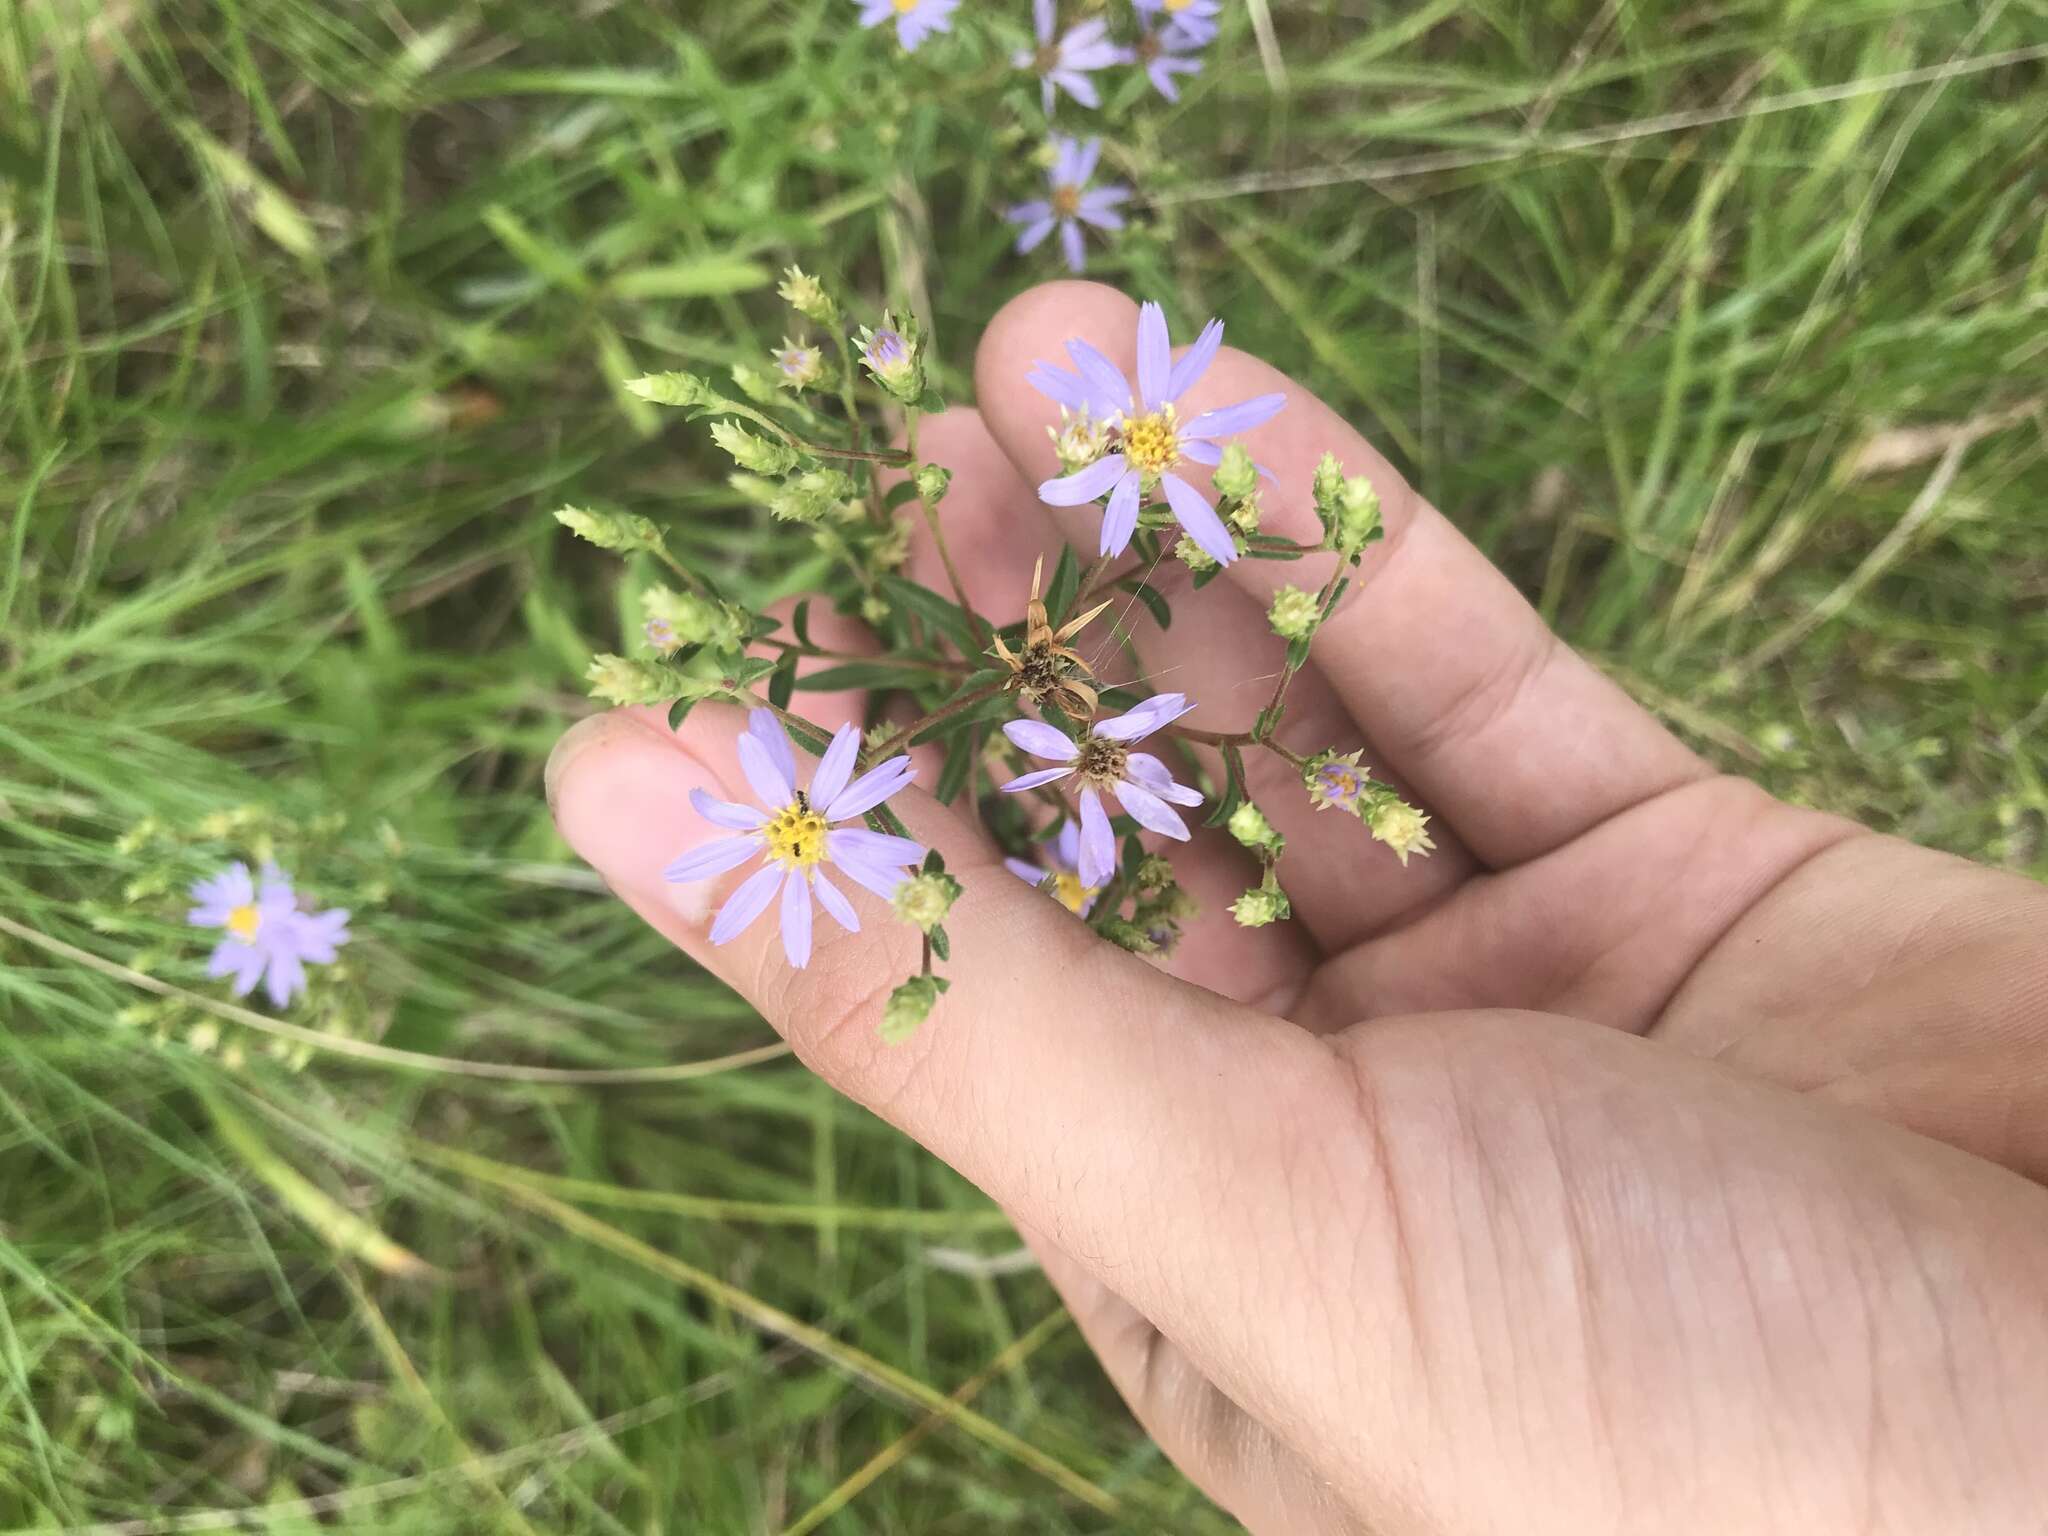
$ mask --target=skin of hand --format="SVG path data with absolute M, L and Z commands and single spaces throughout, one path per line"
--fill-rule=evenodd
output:
M 1235 928 L 1224 908 L 1252 876 L 1240 852 L 1213 833 L 1173 852 L 1205 912 L 1164 967 L 1114 949 L 1009 873 L 964 806 L 943 809 L 915 788 L 893 802 L 967 886 L 951 917 L 954 988 L 913 1041 L 891 1048 L 874 1031 L 887 992 L 917 967 L 917 936 L 867 900 L 858 936 L 820 925 L 812 966 L 791 972 L 769 921 L 720 950 L 705 935 L 727 886 L 667 886 L 662 866 L 707 835 L 687 790 L 743 799 L 732 711 L 701 707 L 672 735 L 656 711 L 619 711 L 576 726 L 549 763 L 549 794 L 565 838 L 649 923 L 751 1000 L 815 1071 L 959 1169 L 1011 1212 L 1135 1414 L 1180 1467 L 1255 1532 L 2042 1531 L 2048 1518 L 2048 891 L 1872 833 L 1716 774 L 1545 627 L 1509 583 L 1340 418 L 1256 359 L 1225 349 L 1188 410 L 1285 388 L 1290 405 L 1247 444 L 1275 473 L 1266 527 L 1314 542 L 1309 469 L 1326 447 L 1378 485 L 1390 530 L 1296 683 L 1285 739 L 1299 750 L 1354 746 L 1433 816 L 1438 854 L 1404 868 L 1342 813 L 1315 813 L 1286 765 L 1255 752 L 1255 796 L 1291 845 L 1282 870 L 1298 920 L 1261 931 Z M 956 471 L 942 514 L 972 602 L 1000 623 L 1020 615 L 1033 559 L 1069 540 L 1092 555 L 1100 510 L 1044 508 L 1031 487 L 1058 470 L 1026 368 L 1078 334 L 1131 368 L 1136 305 L 1096 284 L 1038 287 L 1000 312 L 978 350 L 980 408 L 927 421 L 923 451 Z M 1207 729 L 1249 726 L 1281 655 L 1262 608 L 1301 567 L 1243 560 L 1197 596 L 1162 569 L 1177 620 L 1167 633 L 1128 613 L 1147 680 L 1197 699 Z M 806 695 L 827 728 L 858 714 L 858 698 Z M 930 548 L 916 574 L 945 589 Z

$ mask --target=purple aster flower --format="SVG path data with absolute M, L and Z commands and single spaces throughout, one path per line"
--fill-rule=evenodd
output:
M 1084 887 L 1100 887 L 1108 883 L 1116 867 L 1115 839 L 1100 794 L 1113 793 L 1125 811 L 1144 828 L 1180 841 L 1188 841 L 1191 833 L 1169 803 L 1192 807 L 1202 802 L 1200 793 L 1177 783 L 1157 756 L 1132 750 L 1130 746 L 1194 709 L 1180 692 L 1155 696 L 1122 715 L 1097 720 L 1078 744 L 1048 724 L 1027 719 L 1009 722 L 1003 729 L 1006 737 L 1026 754 L 1061 765 L 1028 773 L 1002 786 L 1005 793 L 1018 793 L 1077 774 L 1080 779 L 1077 875 Z
M 1079 874 L 1080 827 L 1073 820 L 1063 822 L 1055 839 L 1039 848 L 1044 864 L 1039 866 L 1015 857 L 1004 860 L 1007 869 L 1034 887 L 1041 886 L 1050 875 L 1054 881 L 1056 898 L 1070 911 L 1084 918 L 1088 916 L 1100 892 L 1100 887 L 1085 885 Z
M 1217 36 L 1219 25 L 1216 19 L 1222 8 L 1220 0 L 1133 0 L 1134 8 L 1144 14 L 1162 16 L 1168 28 L 1183 33 L 1194 46 L 1205 45 Z
M 1099 351 L 1077 337 L 1065 345 L 1075 373 L 1039 362 L 1026 379 L 1047 398 L 1117 427 L 1116 449 L 1082 470 L 1040 484 L 1040 499 L 1052 506 L 1078 506 L 1109 496 L 1098 549 L 1101 555 L 1119 554 L 1131 543 L 1144 495 L 1158 488 L 1184 530 L 1203 551 L 1225 566 L 1238 558 L 1232 535 L 1199 490 L 1174 471 L 1184 459 L 1205 466 L 1216 466 L 1222 455 L 1221 440 L 1251 430 L 1274 416 L 1286 402 L 1284 394 L 1272 393 L 1198 415 L 1182 424 L 1175 403 L 1203 376 L 1220 346 L 1224 326 L 1213 319 L 1178 362 L 1173 359 L 1167 324 L 1160 305 L 1148 302 L 1141 307 L 1137 333 L 1138 387 L 1134 391 L 1122 372 Z
M 931 34 L 951 31 L 952 15 L 962 0 L 856 0 L 861 7 L 860 25 L 873 29 L 894 17 L 899 42 L 906 51 L 913 51 Z
M 1107 230 L 1122 229 L 1125 219 L 1114 210 L 1131 195 L 1129 187 L 1113 184 L 1091 189 L 1086 186 L 1099 161 L 1101 142 L 1098 137 L 1083 141 L 1054 137 L 1055 160 L 1048 173 L 1050 198 L 1016 205 L 1006 211 L 1005 219 L 1024 226 L 1015 247 L 1021 255 L 1037 247 L 1056 226 L 1060 231 L 1063 250 L 1070 270 L 1080 274 L 1086 265 L 1080 222 Z
M 1213 27 L 1206 37 L 1200 36 L 1176 23 L 1157 29 L 1147 27 L 1141 31 L 1133 50 L 1135 60 L 1141 64 L 1155 89 L 1170 102 L 1179 102 L 1179 88 L 1174 77 L 1178 75 L 1194 75 L 1201 72 L 1203 64 L 1198 55 L 1208 40 L 1214 36 Z
M 348 910 L 338 908 L 316 913 L 301 910 L 291 880 L 273 863 L 262 867 L 259 886 L 245 863 L 237 861 L 216 877 L 195 883 L 189 892 L 196 905 L 186 914 L 189 926 L 226 929 L 226 934 L 209 958 L 208 975 L 213 978 L 231 977 L 234 996 L 248 996 L 260 978 L 274 1006 L 283 1008 L 306 986 L 305 963 L 333 963 L 339 946 L 349 941 Z
M 818 764 L 807 792 L 795 789 L 796 761 L 788 738 L 771 710 L 755 709 L 737 743 L 741 767 L 762 808 L 720 801 L 700 789 L 691 791 L 691 803 L 706 820 L 743 835 L 712 840 L 685 853 L 663 872 L 669 882 L 686 883 L 712 878 L 765 853 L 768 862 L 735 889 L 716 916 L 709 936 L 713 944 L 724 945 L 742 934 L 780 896 L 782 943 L 792 967 L 806 967 L 812 950 L 811 894 L 846 931 L 859 932 L 860 923 L 850 901 L 824 873 L 826 864 L 887 901 L 907 877 L 904 867 L 921 864 L 927 850 L 909 839 L 831 824 L 861 817 L 908 785 L 915 775 L 909 758 L 902 754 L 854 778 L 861 732 L 851 724 L 841 727 Z
M 1013 57 L 1014 67 L 1036 73 L 1041 77 L 1043 109 L 1048 117 L 1053 113 L 1057 90 L 1062 89 L 1079 104 L 1092 109 L 1101 107 L 1101 98 L 1088 72 L 1133 61 L 1131 51 L 1108 40 L 1108 21 L 1099 18 L 1079 23 L 1056 40 L 1056 0 L 1034 0 L 1036 50 L 1019 50 Z

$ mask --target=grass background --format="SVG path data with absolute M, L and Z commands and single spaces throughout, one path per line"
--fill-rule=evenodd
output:
M 590 651 L 619 643 L 618 574 L 547 519 L 562 500 L 647 512 L 725 579 L 762 598 L 807 580 L 806 551 L 738 503 L 699 437 L 619 396 L 619 376 L 753 359 L 786 328 L 768 274 L 788 260 L 929 315 L 954 397 L 981 323 L 1046 265 L 1012 257 L 996 210 L 1033 182 L 1030 92 L 1000 74 L 1001 45 L 942 40 L 908 63 L 830 0 L 17 0 L 0 14 L 0 1089 L 0 1531 L 221 1529 L 297 1532 L 1213 1531 L 1228 1529 L 1135 1432 L 1036 1274 L 966 1269 L 1014 1244 L 976 1192 L 784 1061 L 674 1074 L 769 1040 L 761 1024 L 598 893 L 548 827 L 538 777 Z M 1705 749 L 1777 790 L 1973 856 L 2044 874 L 2042 740 L 2048 723 L 2048 5 L 2041 0 L 1352 0 L 1233 4 L 1210 71 L 1176 112 L 1123 88 L 1098 119 L 1145 215 L 1096 275 L 1166 299 L 1179 327 L 1209 314 L 1344 408 L 1592 654 Z M 150 1040 L 118 1020 L 148 981 L 123 970 L 150 936 L 95 920 L 137 870 L 115 840 L 146 813 L 180 826 L 242 802 L 379 847 L 392 895 L 354 950 L 395 1047 L 456 1068 L 322 1052 L 299 1074 Z M 153 966 L 163 983 L 208 991 L 190 947 Z M 1026 5 L 969 2 L 1020 32 Z

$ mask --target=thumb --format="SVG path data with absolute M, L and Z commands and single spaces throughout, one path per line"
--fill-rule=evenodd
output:
M 876 897 L 846 882 L 861 929 L 818 921 L 809 965 L 788 965 L 772 911 L 726 946 L 710 944 L 712 916 L 752 864 L 699 884 L 669 884 L 662 872 L 681 852 L 722 834 L 690 806 L 693 788 L 727 800 L 749 799 L 735 746 L 744 718 L 733 708 L 701 706 L 673 733 L 655 710 L 624 710 L 585 721 L 564 738 L 549 766 L 550 797 L 560 832 L 626 902 L 679 948 L 741 993 L 822 1077 L 935 1152 L 1031 1226 L 1057 1240 L 1167 1329 L 1205 1331 L 1213 1304 L 1182 1248 L 1245 1253 L 1285 1238 L 1276 1200 L 1245 1198 L 1246 1181 L 1277 1180 L 1288 1128 L 1339 1117 L 1347 1100 L 1333 1056 L 1297 1028 L 1175 979 L 1097 938 L 1060 906 L 1009 873 L 978 830 L 913 787 L 890 801 L 917 839 L 940 850 L 965 891 L 948 917 L 953 987 L 912 1041 L 890 1046 L 876 1035 L 885 999 L 920 963 L 921 939 Z

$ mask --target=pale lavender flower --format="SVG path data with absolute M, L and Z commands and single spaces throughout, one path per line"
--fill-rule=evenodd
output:
M 1222 8 L 1220 0 L 1132 0 L 1138 12 L 1162 17 L 1167 27 L 1183 34 L 1196 46 L 1204 46 L 1216 37 L 1219 27 L 1217 20 Z
M 213 978 L 231 977 L 234 996 L 245 997 L 261 979 L 274 1006 L 285 1007 L 306 985 L 304 965 L 333 963 L 338 947 L 350 940 L 347 909 L 332 909 L 317 913 L 302 911 L 290 879 L 274 864 L 263 865 L 259 884 L 246 865 L 238 860 L 217 876 L 193 884 L 189 894 L 196 905 L 187 912 L 189 926 L 226 929 L 226 934 L 210 956 L 207 974 Z
M 1005 793 L 1020 793 L 1076 774 L 1080 778 L 1077 877 L 1086 888 L 1106 886 L 1116 867 L 1115 838 L 1100 795 L 1112 792 L 1125 811 L 1144 828 L 1180 841 L 1190 840 L 1189 829 L 1168 802 L 1190 807 L 1201 803 L 1201 793 L 1175 782 L 1165 764 L 1153 754 L 1132 751 L 1130 746 L 1194 709 L 1180 692 L 1155 696 L 1122 715 L 1097 720 L 1078 744 L 1050 725 L 1027 719 L 1006 723 L 1003 734 L 1022 751 L 1061 766 L 1030 772 L 1002 786 Z
M 1133 61 L 1131 51 L 1108 40 L 1108 22 L 1098 17 L 1078 24 L 1056 39 L 1056 0 L 1034 0 L 1036 49 L 1019 50 L 1013 57 L 1013 67 L 1037 73 L 1041 78 L 1043 110 L 1049 116 L 1053 113 L 1057 90 L 1063 90 L 1078 103 L 1093 110 L 1102 104 L 1099 93 L 1089 74 L 1093 71 Z
M 1135 60 L 1142 65 L 1151 83 L 1161 96 L 1171 102 L 1179 102 L 1179 88 L 1174 76 L 1199 74 L 1204 66 L 1199 53 L 1214 34 L 1213 27 L 1206 38 L 1173 23 L 1162 28 L 1143 28 L 1133 49 Z
M 682 883 L 710 879 L 765 853 L 767 862 L 733 891 L 715 918 L 709 939 L 720 946 L 740 936 L 780 896 L 781 936 L 791 966 L 806 967 L 812 951 L 812 895 L 845 930 L 858 933 L 861 924 L 849 900 L 825 874 L 826 864 L 887 901 L 907 877 L 904 866 L 921 864 L 927 850 L 912 840 L 833 824 L 859 818 L 904 788 L 915 776 L 909 757 L 900 754 L 854 779 L 861 734 L 851 723 L 838 730 L 815 770 L 808 792 L 795 789 L 796 765 L 791 743 L 771 710 L 756 709 L 737 743 L 741 767 L 762 808 L 717 800 L 701 789 L 691 791 L 691 803 L 706 820 L 743 835 L 712 840 L 685 853 L 663 872 L 668 881 Z
M 1204 375 L 1221 343 L 1223 324 L 1212 319 L 1177 363 L 1173 358 L 1166 320 L 1158 303 L 1141 306 L 1137 336 L 1138 382 L 1136 390 L 1107 356 L 1077 337 L 1065 345 L 1075 373 L 1038 362 L 1026 379 L 1047 398 L 1116 428 L 1115 450 L 1075 473 L 1040 484 L 1040 499 L 1052 506 L 1079 506 L 1109 496 L 1098 549 L 1101 555 L 1119 554 L 1130 545 L 1145 492 L 1159 488 L 1178 522 L 1203 551 L 1224 566 L 1238 558 L 1233 536 L 1201 492 L 1174 471 L 1184 459 L 1208 467 L 1220 463 L 1223 439 L 1249 431 L 1273 417 L 1285 404 L 1284 394 L 1271 393 L 1179 421 L 1175 403 Z
M 1087 185 L 1099 161 L 1101 142 L 1098 137 L 1084 141 L 1056 136 L 1052 141 L 1056 156 L 1048 174 L 1050 198 L 1018 204 L 1005 211 L 1005 219 L 1024 226 L 1015 247 L 1021 255 L 1035 249 L 1056 227 L 1060 232 L 1063 252 L 1070 270 L 1080 274 L 1086 265 L 1080 222 L 1108 231 L 1122 228 L 1125 220 L 1115 209 L 1130 196 L 1130 188 L 1114 183 L 1091 189 Z
M 953 13 L 962 0 L 856 0 L 861 7 L 860 24 L 866 28 L 874 28 L 894 18 L 899 42 L 906 51 L 913 51 L 931 34 L 951 31 Z
M 1068 820 L 1063 822 L 1054 840 L 1039 847 L 1044 864 L 1039 865 L 1014 857 L 1004 860 L 1007 870 L 1034 887 L 1042 886 L 1048 877 L 1053 879 L 1055 896 L 1068 910 L 1084 918 L 1090 914 L 1101 888 L 1085 884 L 1079 874 L 1080 829 L 1076 822 Z

